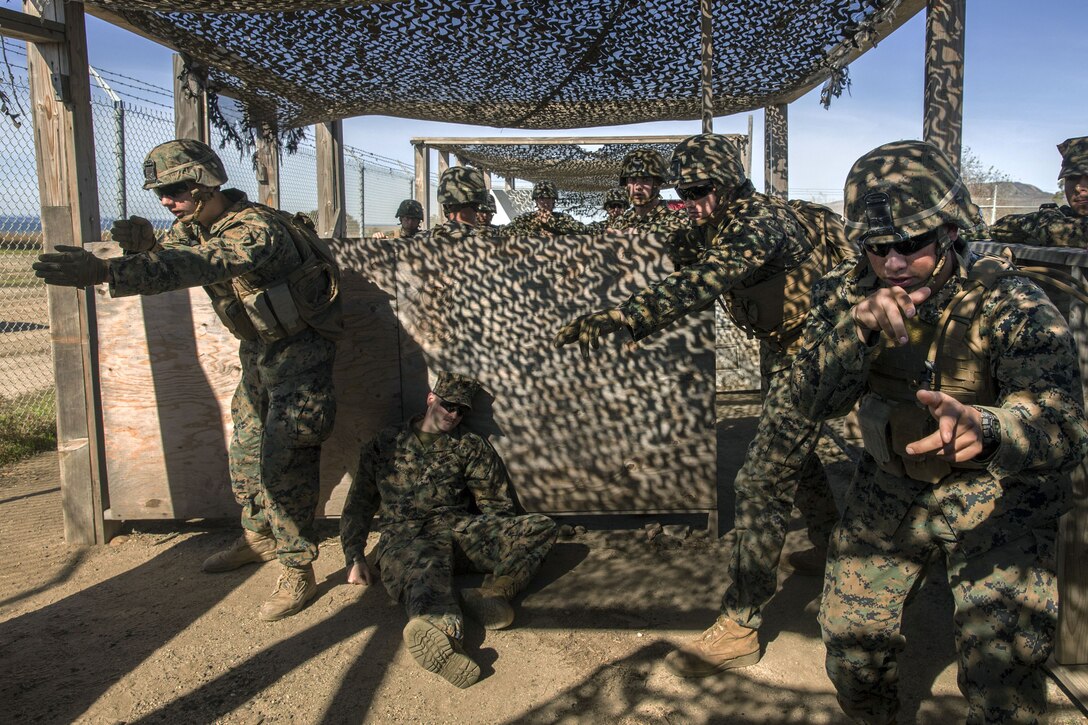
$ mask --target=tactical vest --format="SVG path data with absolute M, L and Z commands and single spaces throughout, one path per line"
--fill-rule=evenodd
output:
M 807 202 L 792 200 L 787 202 L 812 244 L 812 249 L 798 265 L 751 285 L 739 285 L 726 294 L 728 304 L 723 306 L 737 326 L 753 337 L 770 340 L 789 354 L 795 354 L 799 348 L 801 331 L 810 306 L 810 294 L 815 282 L 841 261 L 858 256 L 857 252 L 847 240 L 842 225 L 829 208 Z
M 991 373 L 989 343 L 980 333 L 980 310 L 989 291 L 995 287 L 999 279 L 1007 276 L 1046 277 L 1046 283 L 1058 286 L 1079 297 L 1084 296 L 1054 278 L 1057 271 L 1015 267 L 1010 258 L 987 255 L 979 258 L 969 270 L 963 289 L 950 301 L 935 325 L 921 321 L 918 316 L 904 320 L 909 339 L 908 345 L 896 346 L 882 334 L 883 347 L 871 365 L 869 373 L 869 392 L 860 400 L 858 416 L 865 448 L 881 469 L 892 474 L 936 484 L 955 469 L 985 469 L 986 464 L 969 461 L 950 463 L 931 456 L 909 456 L 905 446 L 937 431 L 937 423 L 928 410 L 917 403 L 916 390 L 923 389 L 944 392 L 965 405 L 993 406 L 999 394 Z
M 293 215 L 262 205 L 255 205 L 270 213 L 288 230 L 301 263 L 283 279 L 258 286 L 252 285 L 242 276 L 207 288 L 217 315 L 232 334 L 241 340 L 275 342 L 296 334 L 309 327 L 328 339 L 337 340 L 343 333 L 342 305 L 339 294 L 339 269 L 330 250 L 317 235 L 309 218 L 302 214 Z

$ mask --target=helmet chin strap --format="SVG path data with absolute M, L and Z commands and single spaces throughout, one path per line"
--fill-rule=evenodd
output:
M 189 224 L 196 223 L 206 204 L 214 195 L 214 189 L 199 185 L 194 185 L 190 192 L 191 196 L 195 203 L 194 209 L 192 213 L 179 219 L 184 223 Z

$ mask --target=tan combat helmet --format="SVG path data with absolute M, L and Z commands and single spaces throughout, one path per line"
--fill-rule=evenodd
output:
M 395 215 L 396 218 L 414 218 L 422 221 L 424 217 L 424 213 L 423 208 L 420 202 L 413 199 L 405 199 L 399 205 Z
M 541 198 L 550 198 L 558 201 L 559 197 L 555 185 L 549 181 L 542 181 L 535 183 L 530 196 L 534 200 Z
M 669 176 L 668 168 L 664 159 L 659 152 L 651 148 L 639 148 L 628 153 L 621 163 L 619 181 L 620 186 L 625 185 L 629 177 L 648 177 L 656 179 L 659 184 L 666 182 Z
M 700 134 L 688 138 L 682 141 L 674 148 L 670 165 L 671 175 L 670 182 L 676 185 L 713 181 L 723 188 L 733 188 L 744 184 L 747 179 L 737 146 L 726 137 L 718 134 Z
M 209 187 L 217 187 L 227 182 L 228 178 L 225 168 L 221 159 L 208 145 L 194 139 L 177 139 L 159 145 L 149 152 L 144 163 L 144 189 L 153 189 L 185 181 L 191 182 Z
M 606 194 L 602 206 L 606 210 L 610 207 L 621 207 L 626 209 L 630 203 L 628 194 L 626 188 L 612 188 Z
M 982 223 L 980 214 L 958 172 L 945 154 L 931 144 L 920 141 L 907 140 L 884 144 L 863 155 L 855 162 L 848 175 L 844 190 L 844 223 L 848 239 L 855 244 L 896 242 L 923 234 L 947 224 L 953 224 L 962 230 L 970 230 Z
M 438 183 L 437 194 L 438 202 L 444 206 L 460 206 L 472 204 L 479 205 L 484 202 L 487 191 L 483 175 L 479 169 L 465 166 L 457 166 L 446 169 L 441 175 Z

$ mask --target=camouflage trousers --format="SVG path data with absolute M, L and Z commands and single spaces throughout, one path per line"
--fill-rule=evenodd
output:
M 1037 531 L 968 559 L 958 552 L 955 536 L 931 492 L 918 495 L 903 521 L 880 520 L 879 511 L 848 505 L 832 539 L 819 618 L 827 651 L 826 666 L 844 712 L 864 723 L 893 723 L 899 706 L 897 654 L 906 644 L 901 628 L 905 599 L 932 556 L 939 552 L 945 557 L 948 580 L 954 599 L 954 624 L 958 658 L 958 684 L 969 705 L 966 723 L 1036 723 L 1046 710 L 1046 685 L 1042 665 L 1051 653 L 1058 609 L 1054 555 L 1056 529 Z
M 721 613 L 743 626 L 758 629 L 762 621 L 762 609 L 777 590 L 779 560 L 795 502 L 804 516 L 813 545 L 825 547 L 837 517 L 837 511 L 824 469 L 815 453 L 821 426 L 800 415 L 790 399 L 789 372 L 792 356 L 776 351 L 764 341 L 760 351 L 761 375 L 764 385 L 764 398 L 756 433 L 747 451 L 744 464 L 735 479 L 735 521 L 733 549 L 726 574 L 726 587 L 721 604 Z
M 242 342 L 240 349 L 242 376 L 232 402 L 233 434 L 228 452 L 234 497 L 242 507 L 241 524 L 246 529 L 275 537 L 279 562 L 289 566 L 302 566 L 318 558 L 318 548 L 313 529 L 314 514 L 318 500 L 321 444 L 332 431 L 336 407 L 332 376 L 336 345 L 309 329 L 277 343 Z
M 436 517 L 428 521 L 415 536 L 381 543 L 380 568 L 382 581 L 391 597 L 404 603 L 409 618 L 425 615 L 457 639 L 461 637 L 463 618 L 453 586 L 453 574 L 467 571 L 486 573 L 485 584 L 502 576 L 511 577 L 516 592 L 522 590 L 536 573 L 555 540 L 556 524 L 541 513 L 516 516 L 475 515 L 454 518 Z

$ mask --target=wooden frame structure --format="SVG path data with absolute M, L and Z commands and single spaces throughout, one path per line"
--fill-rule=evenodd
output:
M 88 80 L 84 4 L 59 0 L 24 0 L 24 13 L 0 8 L 0 34 L 27 41 L 43 229 L 48 249 L 60 243 L 84 244 L 100 238 Z M 103 515 L 109 504 L 104 477 L 104 452 L 96 360 L 95 304 L 90 292 L 49 287 L 50 327 L 56 374 L 58 442 L 65 537 L 71 545 L 102 544 L 110 538 L 111 522 Z M 927 7 L 926 90 L 924 105 L 924 137 L 958 161 L 962 124 L 963 39 L 965 0 L 905 0 L 898 22 L 904 22 L 923 6 Z M 1082 700 L 1088 691 L 1088 676 L 1072 666 L 1088 662 L 1088 531 L 1084 467 L 1077 475 L 1076 509 L 1062 521 L 1062 612 L 1055 672 Z M 344 191 L 342 133 L 335 122 L 326 125 L 319 161 L 321 228 L 328 233 L 341 229 Z M 786 98 L 772 113 L 781 117 L 768 148 L 770 190 L 779 194 L 788 188 L 786 104 L 796 98 Z M 274 204 L 278 197 L 278 149 L 266 145 L 261 148 L 260 178 L 262 199 Z M 206 114 L 201 118 L 200 98 L 189 98 L 188 110 L 178 94 L 178 134 L 206 137 Z M 1049 250 L 1021 250 L 1022 258 L 1070 265 L 1080 275 L 1088 264 L 1088 252 Z M 429 144 L 443 139 L 415 139 L 417 193 L 429 215 Z M 1075 307 L 1070 316 L 1081 355 L 1082 379 L 1088 380 L 1088 320 L 1083 309 Z M 603 143 L 602 137 L 520 140 L 544 143 Z M 836 61 L 840 69 L 872 46 L 863 38 L 852 52 Z M 147 35 L 105 12 L 97 14 L 140 35 Z M 478 143 L 513 143 L 512 139 L 480 139 Z M 704 118 L 705 131 L 712 120 Z
M 438 168 L 440 174 L 449 166 L 448 153 L 442 151 L 441 147 L 475 144 L 498 146 L 551 146 L 624 144 L 639 145 L 662 144 L 674 145 L 688 137 L 681 135 L 663 135 L 659 136 L 591 136 L 569 137 L 420 137 L 410 139 L 415 151 L 415 197 L 424 205 L 425 223 L 430 220 L 430 151 L 437 150 L 439 159 Z M 504 176 L 506 190 L 515 189 L 515 180 L 502 169 L 482 169 L 485 179 L 490 185 L 490 175 L 494 172 Z M 751 174 L 752 121 L 749 117 L 747 150 L 742 160 L 747 174 Z

